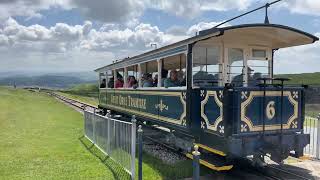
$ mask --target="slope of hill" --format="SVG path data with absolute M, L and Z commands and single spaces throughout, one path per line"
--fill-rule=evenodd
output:
M 9 77 L 1 79 L 0 80 L 0 85 L 11 85 L 15 84 L 18 86 L 37 86 L 44 87 L 63 88 L 70 87 L 77 84 L 85 83 L 89 82 L 76 77 L 59 76 L 49 75 L 42 75 L 44 76 L 26 77 L 21 76 Z
M 2 76 L 2 78 L 0 78 L 0 85 L 12 85 L 16 84 L 18 86 L 36 86 L 54 88 L 68 88 L 79 84 L 88 83 L 96 83 L 96 81 L 97 77 L 95 73 L 89 72 L 81 72 L 77 73 L 59 73 L 53 74 L 55 73 L 40 75 L 20 75 L 22 74 L 16 75 L 12 75 L 8 74 L 8 76 Z
M 289 84 L 298 84 L 315 85 L 320 85 L 320 72 L 315 72 L 317 73 L 311 73 L 293 74 L 286 74 L 276 75 L 276 77 L 286 77 L 292 79 L 286 83 Z

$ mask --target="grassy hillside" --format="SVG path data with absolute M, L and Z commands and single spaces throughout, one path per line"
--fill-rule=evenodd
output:
M 77 84 L 85 83 L 86 81 L 76 77 L 58 76 L 52 75 L 45 75 L 41 76 L 31 76 L 33 77 L 21 76 L 9 77 L 1 79 L 0 80 L 0 85 L 11 85 L 15 84 L 18 86 L 37 86 L 44 87 L 63 88 L 70 87 Z
M 11 89 L 0 86 L 0 179 L 104 179 L 130 179 L 127 173 L 109 158 L 104 155 L 84 138 L 80 138 L 83 134 L 83 116 L 79 113 L 55 99 L 43 93 L 32 92 L 20 89 Z M 180 179 L 192 176 L 192 160 L 182 161 L 172 165 L 165 164 L 160 160 L 147 154 L 143 154 L 143 179 Z M 208 171 L 205 167 L 201 172 L 208 173 Z M 79 137 L 82 141 L 80 143 Z
M 288 74 L 276 75 L 276 77 L 282 77 L 291 78 L 291 80 L 286 83 L 291 84 L 299 84 L 316 85 L 320 85 L 320 72 L 315 72 L 317 73 L 311 73 L 293 74 Z
M 98 93 L 99 91 L 97 83 L 89 83 L 87 84 L 82 84 L 76 85 L 68 89 L 62 91 L 62 92 L 75 95 L 78 95 L 91 97 L 98 98 Z
M 22 90 L 16 90 L 0 87 L 0 130 L 0 179 L 103 179 L 107 177 L 114 178 L 112 171 L 107 169 L 102 163 L 88 152 L 81 144 L 78 139 L 83 133 L 82 127 L 83 123 L 81 114 L 66 106 L 54 99 L 44 94 L 34 93 Z
M 97 80 L 97 76 L 95 72 L 86 72 L 64 73 L 54 73 L 40 74 L 20 73 L 16 73 L 12 72 L 2 73 L 0 71 L 0 85 L 11 85 L 15 84 L 18 86 L 38 86 L 42 87 L 61 88 L 69 88 L 75 85 L 86 83 L 90 83 L 98 81 Z

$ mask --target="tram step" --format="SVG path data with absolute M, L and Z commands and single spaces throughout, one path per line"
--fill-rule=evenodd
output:
M 219 165 L 217 165 L 213 162 L 210 162 L 206 159 L 199 158 L 201 159 L 199 160 L 200 164 L 205 166 L 213 170 L 218 171 L 227 171 L 233 168 L 233 165 L 222 165 L 220 162 Z M 193 159 L 193 155 L 189 153 L 187 153 L 186 156 L 187 157 L 191 159 Z M 201 155 L 200 156 L 201 158 Z

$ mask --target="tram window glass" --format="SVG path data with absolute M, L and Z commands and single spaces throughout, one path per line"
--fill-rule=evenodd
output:
M 268 61 L 266 60 L 252 60 L 252 59 L 247 61 L 248 65 L 252 70 L 250 75 L 248 71 L 248 85 L 251 86 L 255 86 L 262 82 L 256 79 L 264 77 L 269 77 L 269 68 Z
M 222 80 L 220 77 L 221 77 L 220 66 L 221 66 L 220 61 L 220 48 L 218 47 L 196 47 L 194 48 L 193 65 L 193 84 L 196 86 L 204 87 L 213 86 L 217 86 L 218 82 Z
M 124 84 L 124 78 L 123 80 L 124 76 L 124 69 L 119 69 L 117 70 L 116 71 L 116 77 L 114 85 L 115 88 L 123 88 Z
M 108 80 L 107 87 L 110 88 L 114 88 L 114 80 L 113 71 L 112 70 L 108 70 L 107 73 L 107 82 Z
M 99 80 L 100 78 L 100 83 L 99 87 L 102 88 L 106 88 L 106 77 L 105 73 L 100 73 L 99 77 L 100 76 Z
M 161 69 L 161 87 L 171 88 L 172 87 L 182 87 L 186 86 L 186 55 L 184 54 L 180 54 L 172 56 L 162 59 Z
M 266 58 L 267 56 L 266 50 L 254 49 L 252 51 L 252 57 L 255 58 Z
M 128 74 L 126 86 L 126 88 L 137 88 L 138 86 L 138 80 L 139 74 L 138 69 L 138 65 L 133 65 L 135 66 L 131 66 L 127 68 Z
M 152 61 L 144 63 L 141 64 L 141 75 L 142 75 L 140 80 L 141 82 L 141 86 L 144 87 L 157 87 L 157 81 L 158 67 L 158 63 L 155 59 L 154 61 Z
M 244 54 L 243 49 L 235 48 L 229 48 L 228 51 L 229 70 L 229 79 L 230 79 L 232 84 L 235 86 L 240 87 L 238 86 L 243 86 L 243 79 L 244 75 L 243 71 L 244 65 Z M 248 73 L 250 71 L 249 67 L 248 69 Z

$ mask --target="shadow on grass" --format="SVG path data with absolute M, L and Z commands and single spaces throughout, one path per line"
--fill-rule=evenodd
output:
M 120 180 L 127 179 L 131 179 L 131 177 L 119 164 L 115 162 L 108 156 L 107 156 L 103 153 L 92 143 L 84 136 L 82 136 L 78 138 L 79 140 L 88 151 L 97 158 L 112 172 L 114 179 L 118 179 Z

